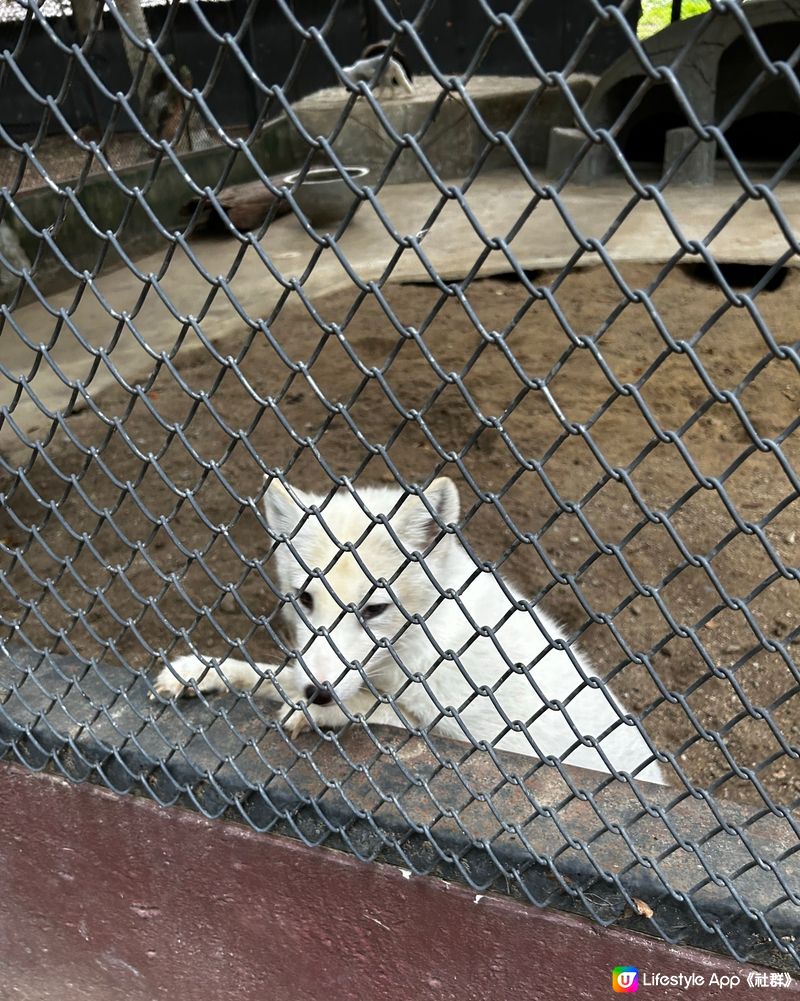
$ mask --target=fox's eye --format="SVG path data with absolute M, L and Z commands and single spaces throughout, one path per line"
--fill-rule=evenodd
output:
M 374 603 L 364 607 L 361 611 L 362 617 L 366 620 L 374 619 L 384 613 L 389 607 L 389 603 Z
M 313 609 L 314 602 L 313 597 L 308 591 L 305 591 L 300 593 L 297 597 L 298 602 L 305 610 L 310 611 Z

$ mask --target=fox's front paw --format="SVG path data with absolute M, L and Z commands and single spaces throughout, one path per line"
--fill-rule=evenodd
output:
M 283 726 L 292 740 L 297 739 L 303 732 L 311 730 L 311 725 L 303 712 L 299 710 L 295 710 L 291 715 L 288 720 Z
M 283 724 L 285 730 L 293 740 L 304 732 L 338 731 L 348 723 L 348 716 L 336 705 L 321 706 L 315 705 L 309 706 L 305 704 L 305 708 L 299 708 L 294 711 Z
M 227 686 L 219 672 L 212 666 L 208 666 L 194 655 L 186 655 L 177 658 L 171 662 L 171 667 L 165 667 L 158 674 L 153 684 L 155 693 L 165 698 L 180 697 L 181 695 L 194 696 L 197 692 L 192 685 L 192 681 L 201 693 L 221 692 L 227 690 Z M 155 694 L 151 693 L 149 698 L 155 698 Z

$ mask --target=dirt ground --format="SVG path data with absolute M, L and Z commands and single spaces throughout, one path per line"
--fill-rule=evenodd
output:
M 783 746 L 800 742 L 798 669 L 800 512 L 798 500 L 800 375 L 790 359 L 773 354 L 768 343 L 793 344 L 800 301 L 800 271 L 755 299 L 759 311 L 729 307 L 721 291 L 695 270 L 676 268 L 647 300 L 629 301 L 603 267 L 573 273 L 556 287 L 553 272 L 534 276 L 549 298 L 533 300 L 517 280 L 480 280 L 468 287 L 464 304 L 430 286 L 388 286 L 382 291 L 394 321 L 373 293 L 358 301 L 354 289 L 314 303 L 320 323 L 299 307 L 284 312 L 272 331 L 275 343 L 244 328 L 238 341 L 188 353 L 184 345 L 132 391 L 121 385 L 66 421 L 37 456 L 3 446 L 7 461 L 27 470 L 16 484 L 4 477 L 11 504 L 0 516 L 1 635 L 20 629 L 32 642 L 153 670 L 159 657 L 185 651 L 187 636 L 199 651 L 220 655 L 242 643 L 256 659 L 270 659 L 274 605 L 263 564 L 269 541 L 253 510 L 267 470 L 279 468 L 300 488 L 325 489 L 326 469 L 359 482 L 421 481 L 439 466 L 460 484 L 468 539 L 567 626 L 631 708 L 641 712 L 658 745 L 674 753 L 690 778 L 723 797 L 758 798 L 750 781 L 733 777 L 718 740 L 781 803 L 800 794 L 800 770 Z M 631 288 L 648 288 L 659 269 L 639 264 L 621 269 Z M 668 338 L 695 340 L 693 350 L 669 351 Z M 476 489 L 498 495 L 498 506 L 477 504 Z M 547 561 L 569 582 L 554 584 Z

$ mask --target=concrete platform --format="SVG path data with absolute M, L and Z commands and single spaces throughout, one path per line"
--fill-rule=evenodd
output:
M 29 389 L 51 413 L 65 409 L 77 381 L 96 399 L 114 380 L 107 363 L 98 363 L 96 349 L 106 350 L 108 359 L 131 384 L 152 368 L 152 352 L 172 351 L 188 317 L 200 317 L 203 334 L 224 350 L 234 350 L 247 318 L 268 320 L 283 290 L 254 246 L 248 246 L 237 268 L 238 242 L 208 238 L 192 242 L 191 249 L 212 280 L 235 273 L 223 282 L 240 307 L 238 312 L 222 286 L 214 289 L 182 250 L 177 250 L 165 268 L 163 251 L 138 260 L 145 282 L 125 267 L 105 273 L 81 294 L 69 290 L 17 309 L 0 334 L 3 402 L 10 405 L 18 379 L 31 375 Z M 541 202 L 503 251 L 501 242 L 488 247 L 477 227 L 492 241 L 503 241 L 532 200 L 533 192 L 515 169 L 482 174 L 465 195 L 469 213 L 452 197 L 435 216 L 441 195 L 430 181 L 386 186 L 377 197 L 394 231 L 390 233 L 370 204 L 364 204 L 335 246 L 359 281 L 429 281 L 431 270 L 445 280 L 461 280 L 475 269 L 484 276 L 512 271 L 512 258 L 524 269 L 560 268 L 576 253 L 576 239 L 553 201 Z M 328 293 L 353 286 L 353 280 L 330 247 L 312 239 L 292 215 L 276 221 L 259 247 L 284 282 L 295 282 L 309 302 L 317 308 Z M 790 247 L 765 201 L 748 200 L 710 246 L 718 261 L 772 264 Z M 615 262 L 665 262 L 679 246 L 656 202 L 640 201 L 606 245 Z M 612 179 L 591 187 L 570 185 L 561 198 L 562 211 L 582 239 L 600 240 L 635 195 L 623 179 Z M 735 180 L 723 179 L 711 188 L 669 187 L 664 196 L 685 240 L 701 241 L 743 193 Z M 43 436 L 51 422 L 25 391 L 12 410 L 13 421 L 33 440 Z M 778 192 L 781 208 L 794 232 L 800 228 L 800 183 L 784 182 Z M 429 228 L 421 246 L 425 259 L 409 247 L 388 271 L 398 247 L 397 239 Z M 8 455 L 19 445 L 19 438 L 7 427 L 0 435 L 0 447 Z M 181 358 L 203 346 L 191 331 L 179 348 Z M 283 309 L 305 309 L 300 294 L 292 290 Z M 576 266 L 596 265 L 600 257 L 586 251 Z M 317 253 L 308 278 L 303 276 Z M 46 357 L 36 369 L 40 350 Z
M 373 172 L 373 183 L 388 170 L 387 180 L 393 184 L 428 180 L 428 171 L 410 144 L 398 154 L 399 137 L 412 138 L 438 177 L 467 177 L 486 149 L 488 134 L 509 136 L 520 159 L 533 169 L 545 165 L 550 134 L 555 128 L 573 125 L 575 114 L 559 87 L 545 87 L 533 76 L 498 76 L 477 74 L 464 87 L 464 97 L 455 91 L 444 92 L 436 79 L 426 75 L 415 76 L 413 93 L 380 91 L 380 116 L 363 96 L 355 100 L 343 87 L 327 87 L 303 98 L 292 107 L 306 134 L 313 136 L 333 136 L 332 147 L 345 164 L 367 165 Z M 571 74 L 566 82 L 577 107 L 587 102 L 598 78 L 585 74 Z M 294 160 L 301 164 L 309 152 L 306 139 L 291 123 L 287 129 Z M 489 154 L 485 165 L 492 170 L 514 166 L 514 160 L 503 145 L 497 145 Z

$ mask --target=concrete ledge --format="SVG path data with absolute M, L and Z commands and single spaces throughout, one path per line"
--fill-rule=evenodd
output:
M 33 769 L 55 769 L 73 781 L 91 780 L 117 791 L 145 794 L 163 805 L 183 804 L 208 816 L 246 821 L 252 828 L 348 851 L 363 859 L 380 859 L 422 873 L 458 880 L 481 892 L 489 889 L 643 932 L 722 951 L 725 938 L 737 953 L 780 968 L 790 961 L 773 936 L 794 936 L 800 931 L 797 907 L 785 902 L 785 886 L 800 883 L 800 860 L 791 854 L 795 835 L 782 818 L 745 805 L 723 804 L 727 833 L 706 803 L 678 790 L 639 784 L 637 789 L 595 773 L 513 755 L 471 751 L 466 745 L 437 739 L 435 748 L 394 728 L 351 728 L 338 734 L 307 735 L 292 744 L 273 721 L 274 705 L 233 696 L 166 703 L 148 700 L 148 680 L 130 669 L 15 649 L 0 659 L 0 750 Z M 643 901 L 654 912 L 648 916 L 634 901 Z M 750 915 L 766 912 L 766 924 Z M 754 860 L 760 857 L 770 864 L 762 869 Z M 743 829 L 747 843 L 733 833 Z
M 551 129 L 572 123 L 572 110 L 559 87 L 544 88 L 535 77 L 503 77 L 486 75 L 472 77 L 465 88 L 475 113 L 456 92 L 445 93 L 432 77 L 415 78 L 415 94 L 380 99 L 381 113 L 397 135 L 414 137 L 427 161 L 441 178 L 463 177 L 471 172 L 487 144 L 486 133 L 512 133 L 514 145 L 521 159 L 532 168 L 546 163 L 548 139 Z M 333 138 L 333 149 L 346 164 L 368 166 L 373 173 L 369 183 L 374 185 L 396 151 L 396 141 L 364 97 L 357 98 L 342 129 Z M 333 136 L 335 127 L 352 96 L 341 86 L 318 91 L 297 103 L 293 109 L 305 129 L 313 136 Z M 392 184 L 427 180 L 430 174 L 410 145 L 392 164 L 388 179 Z M 586 102 L 597 78 L 577 73 L 567 81 L 577 105 Z M 513 157 L 500 145 L 488 157 L 485 169 L 500 169 L 513 165 Z M 297 160 L 308 150 L 298 132 L 292 131 L 293 154 Z
M 98 271 L 119 261 L 105 234 L 114 234 L 130 257 L 166 250 L 169 242 L 153 223 L 150 212 L 168 232 L 185 230 L 187 222 L 180 209 L 195 195 L 188 179 L 201 188 L 217 186 L 226 170 L 225 185 L 255 180 L 257 174 L 245 156 L 223 146 L 178 156 L 179 167 L 167 157 L 127 169 L 91 175 L 84 180 L 6 196 L 1 218 L 12 224 L 31 262 L 37 287 L 45 294 L 74 286 L 77 280 L 70 269 Z M 432 168 L 443 178 L 469 174 L 488 140 L 459 95 L 445 95 L 433 78 L 421 77 L 411 99 L 381 98 L 381 110 L 398 134 L 417 136 L 433 112 L 436 117 L 420 138 L 420 145 Z M 531 165 L 544 164 L 550 128 L 571 122 L 570 106 L 558 88 L 545 89 L 533 78 L 477 76 L 466 87 L 485 128 L 495 132 L 515 129 L 513 139 L 520 156 Z M 396 144 L 366 100 L 359 97 L 332 145 L 346 163 L 367 165 L 373 171 L 368 183 L 375 184 L 396 150 Z M 268 123 L 249 147 L 255 161 L 270 175 L 303 163 L 312 148 L 285 114 Z M 322 89 L 297 103 L 294 109 L 303 128 L 313 137 L 331 138 L 351 95 L 342 87 Z M 392 183 L 429 180 L 429 175 L 412 148 L 402 150 L 389 175 Z M 578 75 L 568 80 L 576 102 L 583 103 L 591 92 L 595 77 Z M 486 170 L 512 166 L 513 158 L 499 145 L 487 159 Z M 45 230 L 70 267 L 65 265 L 41 237 Z M 140 189 L 146 209 L 123 190 Z M 535 98 L 534 112 L 523 115 L 527 104 Z
M 629 213 L 632 191 L 622 177 L 587 188 L 573 183 L 539 203 L 520 230 L 518 222 L 531 203 L 532 189 L 517 169 L 483 173 L 468 190 L 468 204 L 480 231 L 454 198 L 441 208 L 439 190 L 430 182 L 384 186 L 377 198 L 383 218 L 366 201 L 340 235 L 313 238 L 292 213 L 274 222 L 260 244 L 242 255 L 239 241 L 209 237 L 194 239 L 190 255 L 176 251 L 165 271 L 163 250 L 136 260 L 144 280 L 122 266 L 87 284 L 76 308 L 76 286 L 48 297 L 47 306 L 34 302 L 14 310 L 14 321 L 24 338 L 10 324 L 0 343 L 0 366 L 5 368 L 10 395 L 25 377 L 35 398 L 23 388 L 10 411 L 22 434 L 38 437 L 50 433 L 54 413 L 65 415 L 99 400 L 115 378 L 63 328 L 57 338 L 54 311 L 64 310 L 88 346 L 107 348 L 113 339 L 115 367 L 130 384 L 150 373 L 153 358 L 140 349 L 144 340 L 153 352 L 181 350 L 176 363 L 182 368 L 194 350 L 204 350 L 200 339 L 182 339 L 184 317 L 197 317 L 206 337 L 226 354 L 240 337 L 244 322 L 255 326 L 277 310 L 303 309 L 299 295 L 325 314 L 324 296 L 344 288 L 356 291 L 352 273 L 362 283 L 430 281 L 432 272 L 444 282 L 460 282 L 476 268 L 483 277 L 520 269 L 561 268 L 572 259 L 575 268 L 600 264 L 599 254 L 579 250 L 575 235 L 600 242 L 613 231 L 605 246 L 618 268 L 627 262 L 666 263 L 679 247 L 656 199 L 642 200 Z M 774 264 L 788 250 L 785 238 L 765 200 L 747 200 L 708 246 L 720 263 Z M 665 193 L 673 221 L 686 243 L 705 240 L 742 192 L 737 180 L 722 175 L 712 187 L 669 186 Z M 788 226 L 800 230 L 800 183 L 787 179 L 775 191 Z M 398 238 L 428 227 L 421 254 L 408 250 L 398 256 Z M 516 230 L 508 251 L 487 253 L 487 242 Z M 227 286 L 235 300 L 211 287 L 205 275 L 233 275 Z M 333 238 L 350 271 L 342 267 L 335 253 L 319 253 L 319 241 Z M 159 275 L 159 288 L 169 305 L 147 287 L 149 274 Z M 298 281 L 299 292 L 284 301 L 286 282 Z M 132 319 L 119 336 L 114 333 L 122 312 Z M 28 454 L 29 441 L 5 443 Z M 47 361 L 31 346 L 48 345 Z M 687 253 L 683 261 L 696 264 L 700 256 Z M 786 267 L 800 265 L 797 257 L 788 258 Z M 620 213 L 625 213 L 625 224 L 616 226 Z M 264 266 L 267 256 L 276 272 Z
M 555 127 L 551 132 L 549 142 L 546 169 L 547 176 L 557 179 L 561 177 L 587 143 L 587 135 L 578 128 Z M 609 148 L 603 144 L 594 144 L 588 149 L 571 175 L 571 181 L 576 184 L 585 185 L 593 184 L 610 173 L 614 159 Z
M 185 230 L 187 223 L 181 209 L 195 195 L 188 179 L 200 187 L 216 187 L 228 166 L 225 185 L 252 181 L 257 175 L 245 156 L 224 145 L 179 156 L 180 169 L 165 155 L 157 166 L 155 161 L 114 172 L 114 180 L 105 173 L 92 174 L 81 184 L 66 182 L 58 189 L 43 187 L 17 194 L 6 192 L 1 216 L 12 225 L 34 266 L 33 275 L 40 292 L 47 293 L 77 286 L 75 276 L 41 238 L 44 230 L 75 271 L 91 270 L 96 276 L 104 267 L 121 263 L 105 234 L 114 234 L 130 257 L 165 250 L 170 243 L 155 226 L 147 210 L 124 191 L 138 189 L 149 210 L 168 232 Z M 255 160 L 269 174 L 292 166 L 288 121 L 283 117 L 269 123 L 249 147 Z M 70 194 L 97 231 L 104 235 L 98 236 L 82 217 Z M 14 201 L 16 212 L 9 206 Z

